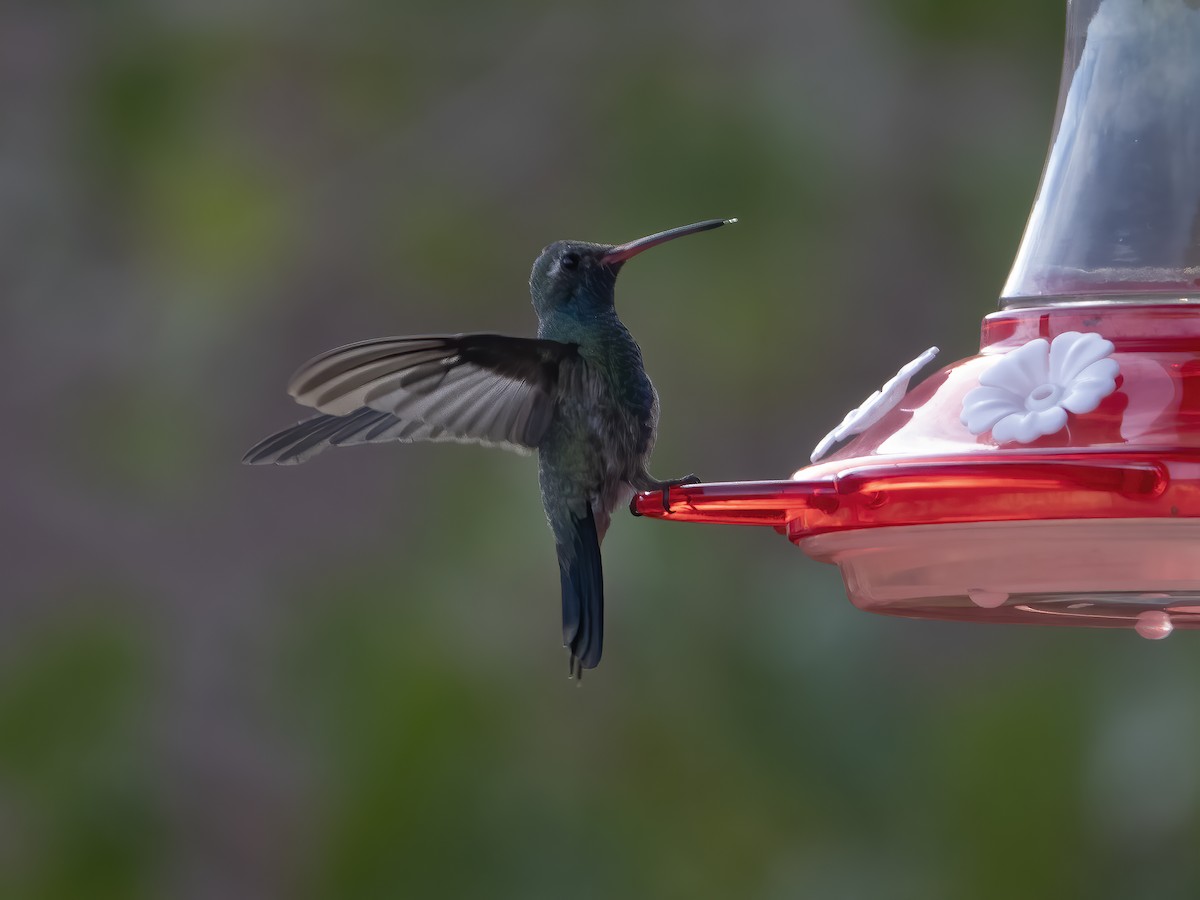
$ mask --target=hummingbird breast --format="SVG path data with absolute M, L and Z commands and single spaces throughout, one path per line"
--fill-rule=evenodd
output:
M 582 340 L 572 340 L 579 345 L 579 361 L 561 372 L 555 414 L 541 444 L 539 455 L 540 480 L 547 511 L 560 498 L 577 511 L 585 502 L 592 506 L 601 538 L 617 505 L 628 502 L 633 492 L 631 482 L 644 468 L 655 441 L 658 415 L 658 396 L 644 368 L 640 349 L 625 327 L 616 321 L 615 326 L 597 330 Z

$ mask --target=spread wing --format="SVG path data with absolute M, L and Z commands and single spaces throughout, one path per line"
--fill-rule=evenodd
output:
M 466 334 L 387 338 L 360 342 L 327 352 L 305 364 L 290 380 L 289 393 L 299 402 L 325 413 L 264 439 L 247 453 L 243 461 L 252 464 L 301 462 L 328 446 L 371 442 L 454 441 L 498 446 L 520 451 L 537 448 L 553 414 L 556 392 L 562 370 L 580 362 L 575 344 L 488 334 Z
M 387 413 L 364 407 L 346 416 L 323 414 L 312 417 L 265 438 L 245 453 L 242 462 L 251 465 L 292 465 L 304 462 L 331 446 L 347 446 L 367 443 L 410 442 L 471 442 L 471 440 L 419 421 L 405 421 Z M 495 444 L 521 453 L 528 452 L 524 446 L 508 444 Z

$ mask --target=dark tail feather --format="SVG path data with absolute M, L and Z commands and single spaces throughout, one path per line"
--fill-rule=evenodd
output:
M 572 675 L 579 674 L 582 668 L 594 668 L 601 659 L 603 632 L 603 581 L 599 539 L 590 504 L 583 517 L 572 517 L 569 543 L 558 542 L 557 551 L 560 568 L 562 595 L 563 639 L 571 654 L 570 671 Z

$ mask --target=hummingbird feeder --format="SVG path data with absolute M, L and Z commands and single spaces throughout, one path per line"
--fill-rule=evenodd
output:
M 1145 638 L 1164 638 L 1175 628 L 1200 628 L 1200 0 L 1068 0 L 1064 69 L 1050 150 L 1029 221 L 997 312 L 983 318 L 980 354 L 952 363 L 908 391 L 909 380 L 937 353 L 934 347 L 915 359 L 835 428 L 791 480 L 690 485 L 670 489 L 668 513 L 658 492 L 637 495 L 637 511 L 672 520 L 773 526 L 812 558 L 838 565 L 852 603 L 865 610 L 914 618 L 1132 628 Z

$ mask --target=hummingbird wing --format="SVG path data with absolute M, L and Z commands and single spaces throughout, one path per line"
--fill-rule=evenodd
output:
M 584 668 L 593 668 L 600 662 L 602 650 L 604 596 L 600 542 L 592 510 L 589 504 L 581 517 L 571 514 L 563 529 L 554 527 L 562 591 L 563 640 L 571 655 L 570 672 L 574 674 Z
M 424 422 L 400 419 L 389 413 L 363 407 L 346 416 L 324 414 L 309 418 L 264 439 L 247 451 L 241 462 L 250 465 L 292 465 L 302 463 L 331 446 L 346 446 L 366 443 L 464 441 L 465 439 Z M 520 452 L 528 452 L 526 448 L 516 445 L 503 445 Z
M 366 440 L 452 440 L 502 446 L 511 449 L 536 449 L 553 415 L 560 368 L 579 358 L 576 345 L 554 341 L 478 333 L 377 339 L 353 344 L 327 352 L 306 364 L 292 377 L 288 391 L 298 402 L 346 420 L 360 414 L 359 426 L 369 418 L 361 409 L 366 408 L 392 416 L 396 421 L 392 437 L 377 436 Z M 403 423 L 423 423 L 427 428 L 415 428 L 405 435 Z M 334 422 L 311 425 L 315 430 L 334 429 Z M 367 427 L 373 429 L 383 425 L 383 419 Z
M 552 414 L 560 370 L 579 358 L 574 344 L 487 334 L 380 339 L 353 344 L 327 352 L 306 364 L 291 380 L 289 390 L 298 401 L 327 411 L 263 439 L 242 457 L 245 464 L 300 464 L 330 446 L 391 442 L 462 442 L 496 446 L 524 453 L 538 445 Z

